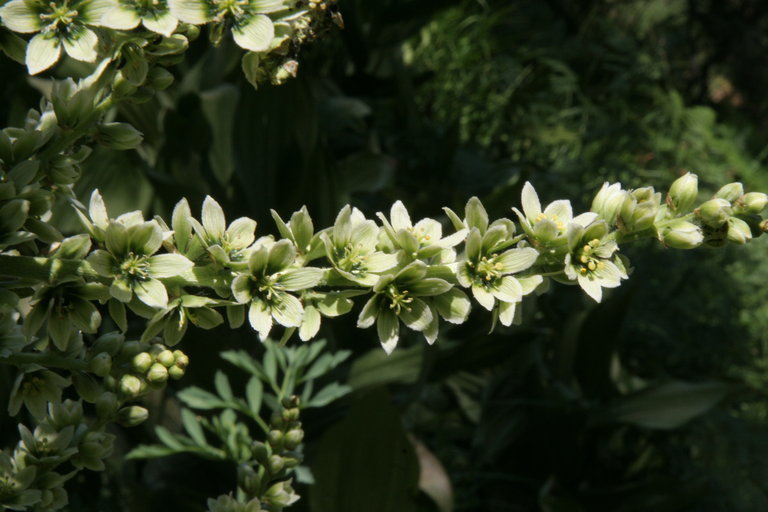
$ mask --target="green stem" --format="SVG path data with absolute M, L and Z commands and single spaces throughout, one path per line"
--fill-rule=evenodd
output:
M 34 353 L 28 352 L 15 354 L 5 357 L 0 357 L 0 363 L 11 364 L 15 365 L 34 364 L 49 368 L 55 368 L 74 371 L 87 371 L 88 365 L 85 361 L 72 359 L 67 357 L 57 356 L 44 353 Z

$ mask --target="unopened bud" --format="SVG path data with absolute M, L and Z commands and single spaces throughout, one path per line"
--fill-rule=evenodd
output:
M 110 332 L 99 337 L 94 343 L 92 349 L 94 353 L 106 352 L 112 356 L 116 355 L 124 341 L 124 336 L 118 332 Z
M 174 76 L 167 69 L 160 67 L 154 67 L 149 72 L 148 79 L 150 86 L 157 90 L 164 90 L 172 84 L 174 80 Z
M 300 416 L 300 411 L 297 407 L 293 407 L 288 409 L 284 409 L 282 413 L 282 418 L 287 422 L 297 421 Z
M 736 213 L 741 213 L 750 215 L 759 214 L 763 211 L 768 204 L 768 195 L 760 192 L 751 192 L 744 195 L 740 198 L 737 201 L 734 205 L 734 209 Z
M 280 448 L 282 443 L 283 437 L 283 432 L 276 430 L 271 430 L 268 434 L 267 441 L 273 448 L 278 449 Z
M 110 149 L 122 150 L 133 149 L 140 145 L 143 139 L 143 135 L 131 125 L 124 123 L 112 122 L 99 125 L 95 137 L 98 142 Z
M 254 495 L 258 494 L 261 483 L 261 479 L 256 471 L 250 465 L 242 463 L 238 466 L 237 475 L 238 486 L 247 494 Z
M 292 429 L 286 433 L 283 439 L 284 446 L 288 450 L 293 450 L 300 445 L 303 439 L 304 435 L 303 430 L 299 429 Z
M 103 392 L 98 398 L 95 403 L 95 407 L 97 415 L 100 419 L 109 419 L 117 410 L 118 404 L 117 397 L 114 393 L 108 392 Z
M 290 481 L 281 481 L 270 487 L 265 494 L 264 499 L 267 502 L 277 507 L 284 508 L 296 502 L 300 497 L 294 492 Z
M 692 249 L 701 245 L 704 239 L 701 229 L 693 223 L 686 221 L 678 220 L 664 227 L 659 234 L 660 239 L 666 246 L 677 249 Z
M 147 381 L 154 385 L 163 384 L 167 381 L 169 377 L 169 373 L 166 367 L 159 363 L 154 363 L 150 368 L 147 374 Z
M 168 374 L 170 378 L 174 380 L 178 380 L 182 378 L 185 374 L 185 370 L 182 368 L 178 366 L 175 365 L 169 368 L 168 369 Z
M 735 201 L 744 194 L 744 190 L 742 184 L 738 182 L 734 182 L 726 185 L 722 187 L 718 191 L 714 196 L 714 198 L 719 198 L 724 199 L 731 203 Z
M 128 360 L 138 353 L 142 351 L 142 344 L 138 341 L 133 340 L 123 343 L 119 353 L 121 357 Z
M 698 179 L 696 175 L 691 173 L 688 173 L 674 181 L 670 187 L 667 198 L 667 202 L 671 209 L 676 212 L 685 212 L 689 210 L 696 201 L 698 194 Z
M 610 185 L 606 181 L 595 197 L 590 210 L 596 213 L 610 225 L 613 224 L 629 193 L 621 189 L 621 185 L 617 183 Z
M 705 202 L 700 207 L 695 210 L 696 215 L 698 216 L 703 223 L 711 227 L 718 227 L 726 223 L 732 214 L 732 209 L 728 200 L 720 198 L 716 198 Z
M 153 364 L 153 360 L 151 355 L 146 352 L 140 352 L 134 356 L 131 362 L 131 366 L 134 371 L 141 374 L 145 374 Z
M 731 217 L 728 221 L 728 228 L 727 237 L 728 241 L 738 244 L 743 244 L 751 240 L 752 234 L 750 227 L 744 220 L 735 217 Z
M 125 407 L 119 410 L 116 417 L 116 422 L 125 427 L 133 427 L 142 423 L 148 419 L 149 414 L 146 408 L 139 406 L 128 406 L 130 407 Z
M 100 377 L 104 377 L 109 374 L 111 369 L 112 363 L 112 359 L 110 355 L 105 352 L 101 352 L 93 357 L 88 363 L 88 367 L 89 371 Z
M 189 357 L 180 350 L 174 350 L 173 355 L 175 359 L 175 365 L 183 369 L 187 367 L 189 363 Z
M 269 449 L 265 443 L 259 442 L 253 442 L 252 449 L 253 458 L 262 465 L 266 465 L 268 460 L 269 454 Z
M 273 475 L 277 474 L 283 469 L 285 465 L 284 461 L 282 457 L 278 455 L 273 455 L 268 458 L 267 468 L 269 472 Z
M 174 365 L 176 361 L 174 356 L 171 351 L 166 349 L 159 353 L 156 357 L 156 361 L 161 364 L 167 368 L 169 368 Z
M 142 391 L 142 382 L 139 378 L 134 375 L 126 374 L 120 380 L 119 385 L 119 389 L 120 393 L 127 397 L 131 398 L 135 398 L 139 396 Z

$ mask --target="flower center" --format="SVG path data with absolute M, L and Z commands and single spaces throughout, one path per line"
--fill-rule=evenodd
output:
M 134 280 L 143 281 L 149 279 L 149 268 L 148 257 L 141 255 L 137 255 L 132 252 L 130 252 L 127 257 L 119 266 L 119 273 Z
M 249 3 L 249 0 L 219 0 L 217 7 L 217 12 L 214 21 L 219 22 L 229 15 L 236 17 L 241 16 L 246 13 L 246 9 Z
M 577 256 L 580 263 L 579 272 L 583 275 L 590 274 L 604 266 L 604 264 L 599 258 L 594 255 L 594 251 L 600 246 L 600 240 L 594 239 L 582 247 Z
M 566 227 L 564 223 L 560 220 L 558 216 L 553 214 L 548 215 L 543 213 L 541 213 L 534 219 L 534 223 L 543 220 L 549 220 L 554 223 L 559 231 L 564 231 Z
M 471 273 L 474 277 L 475 284 L 486 286 L 492 285 L 495 280 L 501 277 L 504 267 L 502 263 L 495 261 L 497 254 L 494 254 L 489 257 L 483 256 L 476 264 L 468 260 L 467 265 L 472 269 Z
M 353 245 L 352 243 L 349 243 L 342 248 L 337 250 L 337 264 L 340 269 L 356 275 L 362 274 L 366 272 L 365 262 L 367 258 L 367 254 L 364 253 L 362 244 Z
M 40 19 L 47 25 L 42 31 L 51 31 L 56 29 L 60 25 L 66 26 L 72 23 L 79 14 L 77 10 L 70 10 L 67 0 L 60 5 L 55 2 L 49 2 L 50 13 L 46 14 L 40 13 Z
M 407 290 L 400 292 L 394 284 L 391 284 L 387 289 L 386 294 L 391 302 L 389 308 L 395 310 L 396 315 L 400 313 L 402 308 L 410 312 L 411 308 L 407 305 L 413 302 L 413 297 L 410 297 Z

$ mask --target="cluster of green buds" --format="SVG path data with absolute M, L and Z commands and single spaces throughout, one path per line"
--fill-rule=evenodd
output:
M 151 389 L 163 388 L 169 379 L 177 380 L 183 377 L 190 360 L 181 350 L 171 350 L 159 343 L 151 345 L 136 341 L 131 341 L 123 344 L 116 361 L 117 365 L 111 379 L 107 383 L 109 387 L 125 400 L 134 400 L 142 396 Z
M 239 464 L 237 472 L 238 485 L 240 500 L 228 495 L 224 495 L 208 501 L 209 512 L 254 512 L 264 510 L 279 511 L 297 501 L 299 497 L 292 488 L 292 480 L 288 478 L 289 473 L 302 462 L 301 446 L 304 435 L 300 420 L 299 398 L 294 396 L 283 401 L 281 410 L 272 414 L 266 443 L 254 442 L 252 450 L 254 461 Z

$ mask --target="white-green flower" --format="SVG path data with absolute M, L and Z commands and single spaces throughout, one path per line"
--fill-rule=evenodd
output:
M 87 62 L 94 62 L 98 55 L 98 36 L 87 26 L 98 26 L 102 17 L 116 6 L 115 0 L 12 0 L 0 8 L 0 17 L 5 26 L 15 32 L 27 34 L 37 34 L 29 41 L 26 52 L 26 63 L 30 74 L 36 74 L 49 68 L 56 63 L 64 52 L 74 59 Z
M 326 250 L 326 255 L 336 271 L 344 278 L 364 286 L 372 286 L 380 279 L 378 274 L 393 268 L 398 262 L 398 255 L 381 252 L 377 248 L 379 228 L 372 220 L 367 220 L 359 210 L 350 208 L 348 204 L 340 211 L 332 228 L 320 235 Z
M 569 280 L 576 281 L 583 290 L 598 303 L 602 300 L 602 288 L 614 288 L 620 286 L 622 280 L 628 278 L 625 265 L 617 253 L 618 247 L 615 241 L 608 237 L 608 225 L 601 219 L 585 227 L 575 222 L 568 226 L 568 247 L 570 252 L 566 255 L 564 271 Z
M 367 328 L 376 323 L 379 338 L 383 348 L 389 354 L 394 350 L 399 338 L 399 325 L 400 321 L 413 330 L 422 332 L 429 343 L 433 343 L 437 337 L 438 323 L 437 313 L 424 298 L 441 295 L 451 290 L 452 285 L 443 279 L 428 276 L 427 266 L 422 262 L 417 260 L 403 268 L 396 273 L 383 276 L 373 288 L 374 294 L 362 309 L 357 323 L 359 328 Z
M 34 465 L 26 467 L 9 456 L 6 452 L 0 451 L 0 506 L 7 510 L 25 510 L 34 505 L 40 503 L 42 495 L 42 491 L 38 489 L 30 489 L 35 479 L 37 469 Z
M 481 234 L 479 228 L 472 228 L 466 242 L 464 259 L 460 261 L 457 270 L 458 281 L 463 287 L 470 288 L 475 299 L 487 310 L 493 311 L 498 302 L 498 317 L 503 325 L 510 325 L 514 319 L 516 306 L 526 294 L 531 293 L 544 279 L 539 275 L 516 277 L 512 275 L 529 269 L 536 261 L 539 255 L 537 249 L 526 247 L 502 250 L 498 247 L 504 247 L 507 236 L 504 226 L 498 225 Z
M 414 259 L 429 260 L 438 256 L 439 263 L 449 263 L 455 260 L 456 255 L 453 248 L 464 240 L 468 231 L 464 228 L 451 235 L 443 238 L 441 224 L 436 220 L 429 218 L 420 219 L 414 226 L 407 210 L 401 201 L 396 201 L 391 208 L 389 220 L 382 212 L 377 213 L 383 224 L 385 232 L 394 249 L 403 251 L 407 258 Z
M 174 32 L 178 25 L 178 20 L 171 14 L 166 1 L 156 0 L 117 0 L 117 4 L 100 19 L 100 25 L 110 28 L 121 30 L 131 30 L 143 24 L 145 28 L 151 31 L 168 37 Z
M 584 226 L 589 224 L 597 217 L 597 213 L 589 212 L 574 217 L 570 201 L 566 200 L 556 200 L 546 206 L 543 210 L 538 196 L 530 182 L 526 182 L 523 188 L 521 200 L 523 212 L 513 208 L 519 218 L 521 226 L 528 236 L 531 245 L 546 252 L 558 249 L 567 243 L 566 233 L 570 224 L 574 223 Z
M 298 298 L 290 293 L 314 287 L 322 281 L 324 274 L 323 269 L 307 267 L 299 268 L 294 267 L 296 259 L 296 249 L 289 240 L 282 240 L 268 247 L 264 244 L 251 253 L 248 263 L 248 273 L 238 275 L 232 282 L 232 293 L 239 304 L 249 304 L 248 318 L 251 325 L 258 333 L 262 340 L 266 339 L 273 325 L 273 321 L 285 327 L 297 327 L 301 325 L 304 312 L 303 306 Z
M 220 265 L 230 266 L 240 264 L 243 269 L 248 260 L 251 246 L 255 240 L 256 221 L 244 216 L 233 221 L 227 226 L 223 210 L 213 198 L 206 196 L 202 208 L 201 223 L 190 216 L 180 219 L 174 211 L 174 232 L 177 239 L 181 239 L 180 225 L 182 220 L 186 220 L 192 227 L 200 242 L 199 246 L 206 249 L 213 260 Z M 178 215 L 185 215 L 182 210 Z M 184 237 L 186 242 L 188 235 Z
M 167 291 L 160 279 L 175 277 L 191 269 L 195 264 L 179 253 L 155 254 L 161 247 L 166 234 L 156 220 L 145 222 L 141 211 L 130 212 L 113 219 L 109 219 L 102 199 L 97 190 L 91 197 L 90 220 L 80 213 L 81 218 L 89 229 L 99 237 L 103 234 L 104 249 L 95 250 L 86 259 L 100 276 L 111 279 L 110 295 L 122 303 L 129 303 L 134 295 L 143 303 L 153 308 L 167 309 L 168 301 Z
M 235 41 L 240 47 L 255 52 L 261 52 L 269 50 L 275 36 L 275 27 L 269 14 L 289 10 L 289 2 L 281 0 L 169 0 L 168 3 L 171 13 L 182 22 L 198 25 L 209 23 L 224 23 L 231 27 L 232 34 Z

